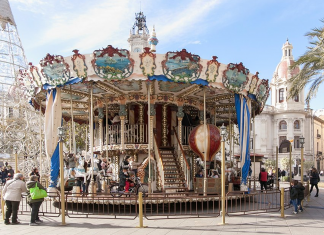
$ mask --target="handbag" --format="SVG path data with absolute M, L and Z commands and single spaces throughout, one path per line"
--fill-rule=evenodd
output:
M 34 188 L 30 188 L 30 191 L 31 199 L 41 199 L 47 197 L 47 193 L 46 190 L 42 189 L 38 189 L 40 188 L 37 186 L 37 182 Z

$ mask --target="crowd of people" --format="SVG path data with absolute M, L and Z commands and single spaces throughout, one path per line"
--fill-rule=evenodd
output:
M 6 162 L 4 166 L 0 168 L 0 175 L 1 183 L 4 184 L 7 182 L 5 181 L 12 179 L 14 175 L 14 171 L 10 165 L 9 166 L 7 162 Z

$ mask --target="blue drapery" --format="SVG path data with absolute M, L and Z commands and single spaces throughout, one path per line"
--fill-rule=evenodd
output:
M 51 170 L 50 179 L 50 183 L 49 187 L 56 187 L 57 185 L 57 181 L 59 173 L 59 143 L 57 143 L 57 145 L 53 154 L 51 158 Z M 57 88 L 53 89 L 53 101 L 55 101 L 56 95 L 56 89 Z M 48 96 L 50 93 L 50 91 L 48 91 Z M 50 107 L 45 107 L 48 108 Z
M 247 178 L 250 166 L 250 151 L 249 147 L 250 139 L 250 102 L 246 98 L 241 95 L 237 94 L 235 94 L 235 105 L 237 116 L 237 120 L 239 129 L 240 137 L 240 152 L 242 181 L 241 184 L 246 185 L 247 183 Z

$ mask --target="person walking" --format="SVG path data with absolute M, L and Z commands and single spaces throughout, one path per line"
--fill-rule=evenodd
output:
M 20 224 L 20 223 L 17 219 L 17 217 L 19 206 L 21 199 L 21 194 L 27 191 L 26 185 L 25 184 L 23 175 L 20 173 L 16 173 L 13 178 L 12 180 L 8 180 L 5 185 L 3 191 L 3 199 L 5 200 L 6 208 L 4 224 L 9 225 L 10 223 L 9 218 L 10 220 L 11 214 L 12 216 L 12 224 Z
M 296 187 L 298 191 L 298 195 L 297 202 L 298 212 L 303 212 L 302 204 L 301 203 L 303 199 L 304 201 L 305 195 L 304 197 L 304 192 L 305 188 L 301 182 L 299 182 Z
M 316 189 L 316 193 L 315 197 L 318 197 L 319 190 L 318 187 L 318 183 L 320 180 L 319 174 L 318 173 L 316 169 L 316 168 L 313 167 L 311 173 L 310 178 L 310 182 L 311 186 L 310 193 L 310 195 L 312 191 L 314 186 L 315 186 Z
M 297 186 L 298 182 L 297 180 L 293 180 L 295 181 L 291 182 L 290 193 L 290 201 L 292 205 L 293 203 L 294 209 L 293 213 L 296 214 L 298 213 L 298 190 Z
M 39 209 L 41 205 L 44 200 L 44 198 L 38 199 L 32 199 L 30 193 L 30 189 L 35 187 L 37 182 L 37 187 L 38 185 L 39 189 L 45 189 L 38 180 L 38 176 L 36 175 L 32 175 L 27 183 L 27 201 L 32 210 L 31 213 L 31 214 L 30 226 L 37 226 L 38 224 L 43 222 L 39 217 L 38 212 L 39 214 Z
M 264 168 L 262 168 L 260 173 L 259 174 L 259 179 L 261 186 L 261 192 L 263 192 L 263 187 L 266 191 L 267 189 L 268 173 L 266 172 Z

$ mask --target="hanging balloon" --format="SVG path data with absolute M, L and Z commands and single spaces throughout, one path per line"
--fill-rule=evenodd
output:
M 219 128 L 213 125 L 209 124 L 205 125 L 207 126 L 206 134 L 205 136 L 204 129 L 204 125 L 202 124 L 193 129 L 190 134 L 189 137 L 189 143 L 191 150 L 195 152 L 202 160 L 204 160 L 205 144 L 205 138 L 207 142 L 207 157 L 206 161 L 211 161 L 211 160 L 219 150 L 220 149 L 221 139 L 220 132 Z

